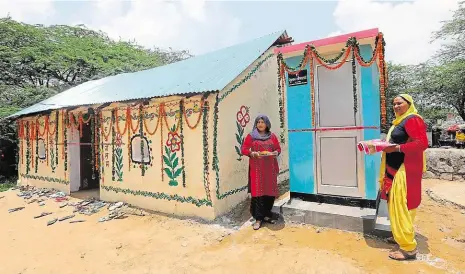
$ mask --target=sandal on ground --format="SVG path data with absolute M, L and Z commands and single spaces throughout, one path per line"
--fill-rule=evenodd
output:
M 267 217 L 266 218 L 265 216 L 264 221 L 270 224 L 276 224 L 276 221 L 271 218 Z
M 262 221 L 258 221 L 258 219 L 253 225 L 253 229 L 256 230 L 260 229 L 261 225 L 262 225 Z
M 417 255 L 417 250 L 412 250 L 414 251 L 409 252 L 402 250 L 399 249 L 399 250 L 389 253 L 389 258 L 394 259 L 392 260 L 402 261 L 411 260 L 415 260 Z

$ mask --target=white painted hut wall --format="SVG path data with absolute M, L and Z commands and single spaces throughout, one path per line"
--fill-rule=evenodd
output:
M 234 91 L 220 103 L 219 108 L 218 137 L 218 152 L 220 167 L 220 194 L 247 185 L 248 181 L 248 157 L 242 156 L 240 161 L 237 160 L 238 156 L 234 147 L 239 145 L 236 140 L 236 135 L 237 129 L 236 122 L 237 120 L 236 115 L 242 106 L 250 107 L 250 121 L 245 127 L 243 139 L 251 132 L 255 118 L 259 114 L 264 114 L 269 117 L 272 125 L 271 131 L 279 138 L 281 133 L 279 114 L 279 103 L 277 69 L 276 55 L 267 60 L 251 78 Z M 247 189 L 236 194 L 233 194 L 215 202 L 215 214 L 220 215 L 230 210 L 237 204 L 246 199 L 247 195 Z M 286 178 L 288 169 L 288 148 L 287 131 L 285 131 L 285 144 L 281 144 L 282 152 L 278 159 L 280 170 L 285 172 L 278 178 L 282 180 Z M 270 49 L 234 81 L 220 93 L 220 96 L 232 86 L 242 79 L 255 67 L 258 62 L 262 60 L 274 50 Z

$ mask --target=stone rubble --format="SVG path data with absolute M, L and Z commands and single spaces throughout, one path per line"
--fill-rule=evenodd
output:
M 460 181 L 465 182 L 465 150 L 461 149 L 457 149 L 435 148 L 431 148 L 426 150 L 427 172 L 424 173 L 423 178 L 428 179 L 437 179 L 453 181 Z
M 27 204 L 37 203 L 41 206 L 45 205 L 46 200 L 53 200 L 58 203 L 60 203 L 59 208 L 72 207 L 73 209 L 73 214 L 59 219 L 57 217 L 47 222 L 47 226 L 53 225 L 58 221 L 62 222 L 63 221 L 74 218 L 76 213 L 89 216 L 100 212 L 103 208 L 107 207 L 109 214 L 99 219 L 99 222 L 104 222 L 116 219 L 120 219 L 124 218 L 128 215 L 145 216 L 146 214 L 141 210 L 129 207 L 126 203 L 122 202 L 109 203 L 93 198 L 88 199 L 74 203 L 68 202 L 68 197 L 64 192 L 52 189 L 44 189 L 31 186 L 19 186 L 12 189 L 20 191 L 16 196 L 23 198 Z M 41 214 L 33 218 L 37 219 L 53 214 L 49 212 L 44 212 Z M 9 210 L 9 213 L 24 209 L 24 207 L 14 208 Z M 76 220 L 68 222 L 71 223 L 85 222 L 85 220 Z

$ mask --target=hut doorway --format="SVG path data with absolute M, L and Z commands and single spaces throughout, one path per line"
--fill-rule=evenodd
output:
M 80 138 L 80 185 L 79 190 L 99 189 L 99 171 L 95 169 L 95 164 L 94 162 L 96 158 L 94 153 L 98 153 L 98 150 L 93 153 L 94 147 L 94 138 L 92 138 L 92 132 L 91 123 L 82 123 L 82 135 Z
M 95 166 L 93 160 L 95 156 L 93 153 L 93 143 L 91 123 L 82 123 L 82 137 L 80 133 L 80 130 L 72 129 L 68 132 L 68 157 L 69 165 L 68 167 L 70 179 L 70 192 L 80 196 L 89 196 L 97 198 L 99 197 L 99 171 L 95 170 Z

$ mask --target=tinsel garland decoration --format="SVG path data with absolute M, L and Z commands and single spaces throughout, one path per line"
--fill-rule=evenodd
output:
M 88 114 L 89 116 L 87 123 L 90 122 L 91 136 L 90 135 L 91 149 L 91 157 L 92 175 L 92 179 L 96 178 L 95 177 L 95 155 L 96 153 L 94 143 L 93 145 L 95 138 L 95 125 L 94 120 L 91 114 Z
M 204 186 L 208 201 L 211 201 L 210 189 L 209 170 L 209 154 L 208 131 L 208 116 L 209 106 L 208 101 L 205 101 L 203 105 L 202 112 L 203 112 L 202 131 L 203 139 L 202 137 L 203 143 L 203 159 L 204 173 L 203 171 Z M 208 97 L 208 93 L 203 96 Z M 216 97 L 218 103 L 218 93 Z
M 127 150 L 128 156 L 127 154 L 128 166 L 128 171 L 131 171 L 131 167 L 132 161 L 131 157 L 132 153 L 131 135 L 131 130 L 128 130 L 127 133 L 127 142 L 126 147 L 127 145 Z M 130 117 L 126 116 L 126 120 L 128 120 L 128 118 Z
M 30 156 L 30 130 L 29 121 L 26 121 L 26 141 L 26 174 L 29 174 L 31 166 L 30 168 L 31 161 Z
M 311 116 L 312 122 L 312 126 L 315 127 L 315 90 L 314 71 L 315 67 L 313 58 L 310 58 L 310 72 L 311 96 L 311 110 L 312 118 Z
M 144 176 L 145 176 L 145 172 L 147 168 L 144 161 L 144 137 L 144 133 L 143 128 L 144 130 L 143 121 L 143 106 L 141 103 L 139 106 L 139 131 L 140 137 L 141 143 L 140 141 L 141 155 L 141 175 Z
M 179 109 L 181 114 L 179 118 L 180 120 L 180 127 L 181 147 L 181 163 L 183 168 L 182 169 L 182 184 L 185 189 L 186 185 L 185 166 L 184 138 L 183 121 L 182 122 L 184 114 L 185 115 L 186 115 L 184 107 L 184 100 L 180 100 L 179 105 Z M 187 120 L 187 116 L 185 116 L 186 118 L 186 124 L 190 127 Z M 197 126 L 196 124 L 194 128 Z M 201 115 L 200 113 L 199 116 Z
M 274 53 L 269 53 L 265 58 L 258 62 L 256 66 L 252 69 L 250 70 L 248 74 L 237 83 L 235 84 L 229 89 L 222 94 L 219 98 L 219 100 L 220 102 L 224 100 L 228 95 L 241 86 L 251 78 L 260 68 L 266 61 L 274 56 Z
M 154 192 L 138 190 L 124 189 L 116 187 L 110 186 L 101 186 L 102 190 L 107 191 L 111 191 L 115 193 L 122 193 L 126 195 L 130 195 L 146 197 L 150 197 L 156 199 L 161 199 L 169 201 L 176 201 L 182 203 L 190 203 L 195 205 L 198 207 L 205 205 L 211 207 L 213 203 L 209 200 L 205 199 L 198 199 L 191 196 L 185 197 L 181 196 L 177 194 L 168 194 L 160 192 Z
M 219 112 L 219 108 L 218 106 L 220 101 L 219 98 L 219 94 L 216 94 L 214 107 L 213 112 L 213 151 L 212 168 L 215 172 L 216 182 L 216 195 L 219 200 L 221 196 L 219 188 L 220 184 L 219 170 L 218 145 L 218 126 Z M 208 134 L 204 134 L 204 138 L 208 138 Z
M 36 132 L 36 128 L 34 120 L 33 119 L 30 123 L 30 137 L 29 135 L 30 141 L 30 149 L 32 154 L 31 157 L 31 167 L 34 168 L 35 161 L 34 154 L 35 151 L 34 146 L 34 142 L 35 138 L 34 133 Z
M 39 149 L 38 140 L 39 142 L 39 123 L 40 122 L 36 121 L 35 132 L 35 144 L 36 142 L 35 151 L 35 173 L 39 172 L 38 171 Z
M 67 128 L 66 123 L 65 116 L 65 112 L 63 109 L 61 112 L 62 128 L 62 132 L 61 130 L 62 136 L 62 143 L 63 141 L 62 150 L 62 159 L 66 158 L 65 157 L 65 147 L 64 143 L 65 137 L 65 129 Z
M 58 166 L 59 162 L 58 148 L 59 136 L 59 111 L 57 111 L 55 112 L 56 116 L 55 121 L 56 121 L 55 140 L 55 166 Z
M 98 115 L 97 111 L 95 111 L 93 119 L 94 127 L 94 140 L 93 144 L 94 148 L 95 158 L 94 165 L 95 163 L 95 171 L 98 172 L 99 172 L 99 133 L 100 131 L 98 125 L 99 127 L 99 122 Z
M 112 110 L 111 114 L 111 118 L 113 122 L 113 127 L 111 128 L 112 134 L 112 141 L 111 143 L 112 147 L 111 151 L 112 155 L 112 181 L 115 181 L 115 143 L 116 138 L 115 125 L 114 127 L 115 121 L 115 110 Z
M 55 113 L 55 124 L 54 129 L 52 132 L 50 129 L 50 124 L 48 128 L 50 137 L 54 136 L 52 140 L 51 138 L 48 143 L 49 143 L 49 152 L 50 156 L 52 173 L 55 173 L 56 168 L 58 165 L 58 133 L 59 133 L 58 129 L 59 115 L 57 110 Z
M 67 111 L 65 112 L 66 114 L 65 119 L 63 125 L 63 144 L 64 150 L 63 154 L 64 160 L 64 176 L 65 180 L 67 178 L 68 164 L 68 141 L 67 143 L 68 137 L 68 129 L 65 125 L 65 123 L 69 123 L 69 116 Z
M 352 73 L 353 87 L 353 91 L 354 109 L 354 113 L 357 113 L 358 111 L 358 102 L 357 85 L 357 76 L 356 78 L 357 73 L 356 68 L 357 70 L 356 64 L 355 51 L 352 55 Z
M 164 180 L 164 160 L 163 155 L 164 157 L 163 144 L 163 125 L 161 125 L 160 128 L 160 150 L 161 160 L 160 158 L 161 164 L 161 177 L 162 183 Z M 159 107 L 159 114 L 160 124 L 162 123 L 161 116 L 164 115 L 165 115 L 164 110 L 164 103 L 162 102 Z
M 284 145 L 285 140 L 284 136 L 285 120 L 285 115 L 284 111 L 285 109 L 284 96 L 284 92 L 282 87 L 283 77 L 283 67 L 281 58 L 282 60 L 282 55 L 278 55 L 277 61 L 278 69 L 277 75 L 278 83 L 278 96 L 279 116 L 280 126 L 281 132 L 280 137 L 281 143 L 283 143 Z
M 385 42 L 382 33 L 379 33 L 375 41 L 375 49 L 373 50 L 372 57 L 369 61 L 365 61 L 360 54 L 360 50 L 358 42 L 356 38 L 352 37 L 348 39 L 345 46 L 336 57 L 329 59 L 325 59 L 316 49 L 313 45 L 307 45 L 304 51 L 304 55 L 298 66 L 294 67 L 294 68 L 287 65 L 284 60 L 281 53 L 278 54 L 278 59 L 288 73 L 296 74 L 300 72 L 308 62 L 310 65 L 310 76 L 312 95 L 312 126 L 315 127 L 315 121 L 313 117 L 315 113 L 314 108 L 314 68 L 313 59 L 315 59 L 319 64 L 328 69 L 333 70 L 340 68 L 348 59 L 352 51 L 352 65 L 354 100 L 354 111 L 358 112 L 358 105 L 356 97 L 357 87 L 356 75 L 355 60 L 362 66 L 367 67 L 373 64 L 378 58 L 379 62 L 378 62 L 380 77 L 380 91 L 382 124 L 386 123 L 385 91 L 386 83 L 386 75 L 384 55 L 384 50 Z M 338 61 L 339 65 L 330 66 Z M 282 80 L 284 76 L 280 74 L 281 80 Z
M 24 136 L 25 132 L 24 126 L 24 122 L 22 119 L 17 121 L 19 129 L 18 131 L 19 139 L 18 145 L 20 146 L 20 151 L 21 165 L 25 164 L 24 163 L 24 140 L 25 140 Z
M 29 179 L 44 181 L 54 183 L 58 183 L 66 185 L 69 185 L 70 182 L 65 179 L 55 178 L 43 176 L 33 175 L 23 174 L 23 173 L 19 176 Z

